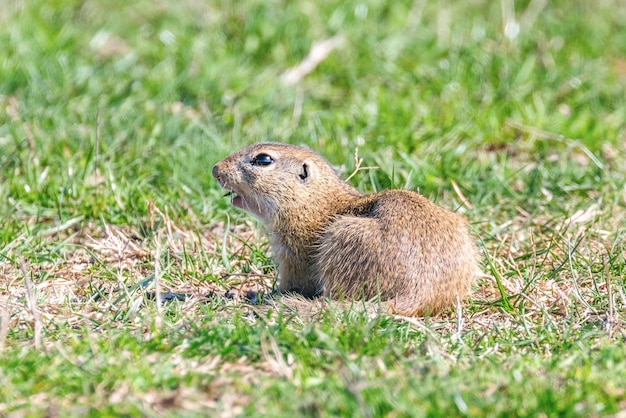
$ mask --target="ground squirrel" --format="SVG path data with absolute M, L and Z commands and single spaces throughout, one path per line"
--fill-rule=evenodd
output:
M 232 204 L 257 216 L 268 229 L 271 249 L 278 268 L 279 290 L 283 292 L 297 292 L 309 298 L 320 294 L 334 299 L 339 298 L 369 299 L 379 297 L 381 301 L 387 301 L 393 313 L 409 316 L 419 316 L 433 314 L 467 296 L 471 285 L 478 272 L 478 252 L 464 220 L 456 214 L 437 206 L 416 192 L 404 190 L 388 190 L 366 196 L 342 180 L 324 158 L 307 148 L 278 143 L 257 143 L 228 156 L 213 167 L 212 174 L 232 198 Z

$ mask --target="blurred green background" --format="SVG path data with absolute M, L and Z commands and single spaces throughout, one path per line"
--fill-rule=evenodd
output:
M 506 198 L 508 207 L 527 202 L 530 211 L 544 200 L 539 191 L 543 188 L 556 198 L 555 208 L 573 197 L 588 199 L 602 181 L 618 188 L 624 171 L 607 176 L 605 156 L 623 156 L 626 119 L 626 8 L 623 1 L 492 2 L 370 1 L 179 1 L 4 1 L 0 20 L 0 198 L 8 203 L 0 209 L 3 218 L 19 215 L 64 219 L 80 215 L 116 223 L 132 223 L 145 215 L 147 200 L 169 207 L 182 222 L 189 212 L 209 223 L 223 205 L 210 174 L 212 164 L 232 151 L 255 141 L 271 140 L 306 144 L 323 154 L 346 176 L 354 167 L 353 153 L 357 146 L 365 164 L 381 170 L 362 173 L 351 181 L 365 191 L 392 186 L 416 189 L 453 207 L 456 203 L 445 195 L 454 179 L 471 202 L 475 202 L 478 220 Z M 313 43 L 336 35 L 345 36 L 345 42 L 296 86 L 284 86 L 279 76 L 305 58 Z

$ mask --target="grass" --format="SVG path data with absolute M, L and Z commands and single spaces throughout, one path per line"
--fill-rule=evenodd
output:
M 625 416 L 626 399 L 624 310 L 626 306 L 626 37 L 626 5 L 622 0 L 530 2 L 395 2 L 161 1 L 37 1 L 0 3 L 0 194 L 0 308 L 0 416 L 120 416 Z M 346 178 L 362 159 L 363 168 L 349 182 L 366 192 L 395 187 L 418 190 L 438 204 L 461 212 L 469 221 L 484 253 L 484 272 L 461 311 L 452 310 L 437 317 L 413 320 L 368 313 L 358 308 L 332 309 L 310 319 L 285 309 L 261 310 L 244 302 L 247 291 L 268 291 L 276 274 L 262 227 L 230 206 L 209 171 L 216 161 L 246 144 L 267 139 L 307 145 L 323 153 Z M 336 36 L 344 41 L 295 85 L 285 85 L 280 77 L 303 60 L 315 42 Z M 170 297 L 169 303 L 155 304 L 158 296 Z

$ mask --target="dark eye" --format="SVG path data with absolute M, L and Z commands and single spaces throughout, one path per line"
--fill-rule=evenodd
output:
M 273 159 L 270 155 L 266 154 L 259 154 L 252 159 L 252 164 L 254 165 L 263 166 L 267 166 L 273 163 Z

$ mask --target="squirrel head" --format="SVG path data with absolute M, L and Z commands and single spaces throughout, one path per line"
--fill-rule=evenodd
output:
M 287 144 L 267 142 L 252 145 L 233 154 L 216 164 L 211 172 L 223 188 L 229 191 L 233 205 L 254 214 L 267 224 L 272 225 L 277 218 L 288 217 L 303 217 L 322 206 L 326 206 L 333 197 L 348 193 L 352 195 L 358 193 L 340 179 L 327 161 L 314 152 L 306 148 Z

